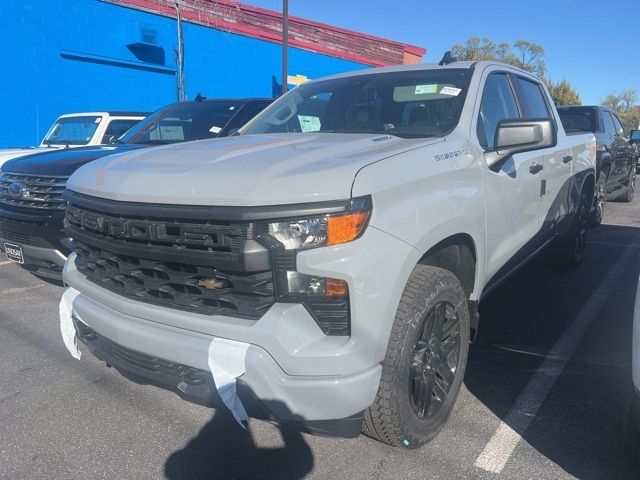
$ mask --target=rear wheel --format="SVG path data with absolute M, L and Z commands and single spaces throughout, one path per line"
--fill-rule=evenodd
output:
M 469 343 L 469 313 L 466 295 L 458 279 L 450 272 L 440 268 L 418 265 L 414 270 L 404 290 L 396 316 L 389 341 L 378 392 L 375 401 L 365 413 L 363 431 L 366 435 L 390 445 L 412 449 L 420 447 L 434 438 L 445 424 L 450 415 L 462 384 L 467 359 Z
M 622 201 L 629 203 L 633 200 L 635 192 L 636 173 L 634 168 L 631 173 L 627 182 L 626 190 L 622 197 L 621 196 Z
M 558 239 L 556 243 L 555 250 L 556 263 L 561 267 L 572 270 L 577 268 L 584 258 L 587 240 L 589 223 L 589 212 L 592 201 L 589 196 L 583 192 L 581 196 L 571 228 L 566 234 Z
M 606 172 L 600 172 L 596 186 L 594 201 L 594 205 L 591 222 L 592 226 L 599 226 L 602 222 L 604 214 L 606 203 L 606 185 L 607 177 Z

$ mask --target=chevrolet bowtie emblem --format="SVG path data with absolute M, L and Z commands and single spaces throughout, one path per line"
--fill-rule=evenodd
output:
M 211 278 L 207 278 L 205 279 L 201 279 L 198 281 L 198 285 L 204 288 L 209 289 L 220 289 L 224 287 L 225 283 L 224 281 L 216 279 Z

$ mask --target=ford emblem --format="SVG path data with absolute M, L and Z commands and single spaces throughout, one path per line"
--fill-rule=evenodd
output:
M 25 185 L 19 182 L 14 182 L 9 185 L 8 190 L 8 195 L 13 198 L 19 199 L 24 197 L 25 198 L 29 196 L 29 194 Z

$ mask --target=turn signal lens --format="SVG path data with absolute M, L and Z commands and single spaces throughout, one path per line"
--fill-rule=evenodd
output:
M 369 217 L 369 211 L 361 211 L 343 215 L 329 216 L 327 228 L 327 245 L 334 245 L 349 242 L 358 238 L 366 228 Z
M 332 278 L 327 278 L 325 281 L 325 286 L 326 296 L 331 297 L 348 297 L 348 285 L 346 281 Z

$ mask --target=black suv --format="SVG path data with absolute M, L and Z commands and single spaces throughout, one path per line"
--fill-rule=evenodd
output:
M 59 280 L 67 255 L 73 250 L 72 241 L 64 232 L 64 204 L 62 196 L 68 178 L 79 168 L 89 162 L 107 156 L 131 151 L 147 147 L 227 136 L 241 127 L 271 103 L 273 99 L 204 99 L 173 104 L 158 110 L 136 125 L 114 143 L 109 145 L 58 150 L 34 154 L 7 161 L 0 169 L 0 250 L 4 251 L 9 260 L 15 261 L 36 275 Z
M 597 177 L 592 218 L 595 225 L 599 225 L 602 220 L 607 200 L 618 199 L 627 202 L 631 202 L 634 196 L 635 184 L 637 150 L 625 133 L 619 118 L 608 108 L 601 106 L 560 106 L 558 110 L 564 129 L 568 134 L 575 133 L 590 132 L 594 133 L 597 143 L 597 158 L 596 171 Z

